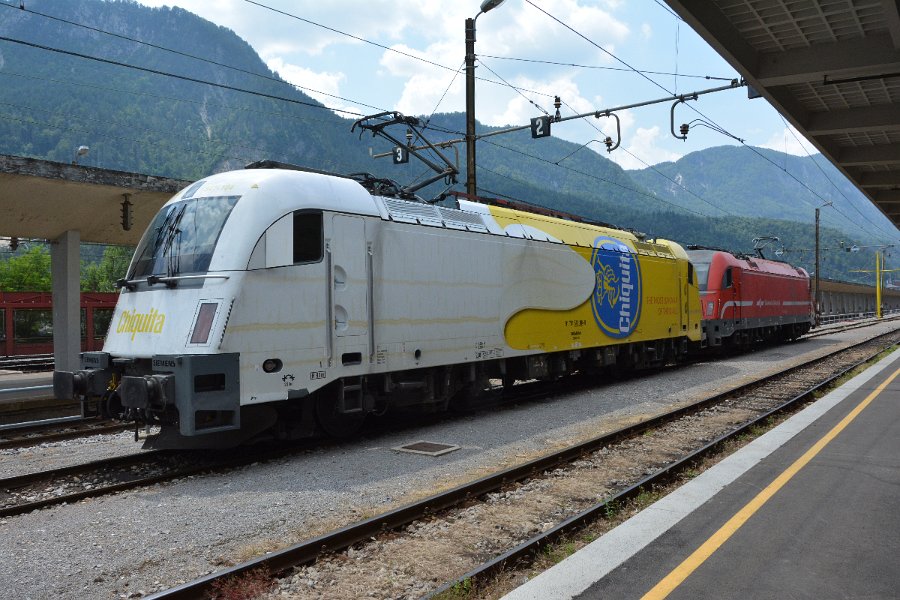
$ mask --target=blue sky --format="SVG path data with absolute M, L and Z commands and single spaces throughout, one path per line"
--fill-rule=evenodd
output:
M 524 125 L 544 111 L 553 113 L 553 95 L 561 96 L 563 117 L 715 87 L 728 82 L 694 76 L 733 78 L 738 74 L 660 0 L 507 0 L 503 5 L 478 17 L 476 50 L 480 63 L 477 70 L 476 117 L 487 125 Z M 464 57 L 464 21 L 479 12 L 480 0 L 315 0 L 217 0 L 139 0 L 148 6 L 177 5 L 231 30 L 248 42 L 272 69 L 330 107 L 368 114 L 380 110 L 396 110 L 411 115 L 464 111 L 464 80 L 460 70 Z M 670 102 L 621 112 L 622 145 L 608 157 L 629 170 L 678 158 L 690 152 L 737 141 L 707 128 L 693 128 L 685 142 L 670 135 Z M 748 100 L 745 87 L 705 96 L 693 104 L 715 123 L 751 144 L 803 156 L 807 153 L 775 110 L 763 99 Z M 608 118 L 590 119 L 554 124 L 553 135 L 605 153 L 601 145 L 590 141 L 615 132 Z M 676 126 L 699 115 L 681 105 L 676 110 Z M 636 74 L 619 60 L 639 70 L 664 72 L 668 74 Z M 278 14 L 266 6 L 300 18 Z

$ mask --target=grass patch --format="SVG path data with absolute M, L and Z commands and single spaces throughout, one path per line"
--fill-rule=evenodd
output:
M 456 582 L 453 586 L 438 595 L 434 596 L 435 600 L 464 600 L 472 597 L 475 592 L 475 587 L 474 583 L 469 577 L 460 581 Z

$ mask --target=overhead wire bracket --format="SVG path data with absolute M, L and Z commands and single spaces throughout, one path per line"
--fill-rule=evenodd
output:
M 399 188 L 400 193 L 404 195 L 412 195 L 418 190 L 442 179 L 447 180 L 449 184 L 457 183 L 458 167 L 451 162 L 437 146 L 429 141 L 422 133 L 423 126 L 419 118 L 406 116 L 396 111 L 386 111 L 380 113 L 364 117 L 354 122 L 351 128 L 352 133 L 359 126 L 361 138 L 363 131 L 371 131 L 373 136 L 379 136 L 394 144 L 395 148 L 404 148 L 409 154 L 415 157 L 433 170 L 436 174 L 416 184 Z M 385 130 L 395 125 L 406 126 L 405 143 Z M 443 166 L 432 160 L 422 152 L 429 149 L 439 158 Z M 411 142 L 414 136 L 422 141 L 424 146 L 414 146 Z
M 672 105 L 670 111 L 670 130 L 673 136 L 677 139 L 686 140 L 690 127 L 688 123 L 681 124 L 679 129 L 681 136 L 675 133 L 674 125 L 675 121 L 674 116 L 675 108 L 681 103 L 683 103 L 689 100 L 698 100 L 698 94 L 692 94 L 680 96 Z
M 609 110 L 602 113 L 595 113 L 595 118 L 599 118 L 603 116 L 610 118 L 614 118 L 616 123 L 616 139 L 614 144 L 611 137 L 607 136 L 603 142 L 605 145 L 608 153 L 609 153 L 618 148 L 621 142 L 621 129 L 619 116 L 615 113 Z

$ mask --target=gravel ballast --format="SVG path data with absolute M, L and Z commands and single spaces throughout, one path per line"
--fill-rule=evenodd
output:
M 858 342 L 897 328 L 889 322 L 765 350 L 722 361 L 705 362 L 621 382 L 601 383 L 593 390 L 453 418 L 418 428 L 326 447 L 264 464 L 257 464 L 230 472 L 188 478 L 151 487 L 0 520 L 0 561 L 4 598 L 130 598 L 171 587 L 222 567 L 380 512 L 484 474 L 725 389 L 834 350 L 837 345 Z M 130 433 L 113 436 L 101 436 L 0 453 L 0 477 L 139 451 Z M 461 446 L 460 450 L 438 457 L 394 452 L 390 449 L 419 439 Z

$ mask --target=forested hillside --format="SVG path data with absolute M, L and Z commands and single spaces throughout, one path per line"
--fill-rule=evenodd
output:
M 862 225 L 873 226 L 864 219 L 880 224 L 880 213 L 833 165 L 820 155 L 799 157 L 767 149 L 738 146 L 722 146 L 690 153 L 676 162 L 661 163 L 647 169 L 628 172 L 635 181 L 662 199 L 670 200 L 693 210 L 708 211 L 710 203 L 723 208 L 732 214 L 750 217 L 758 216 L 808 222 L 813 218 L 814 208 L 829 200 L 839 212 L 862 220 Z
M 84 164 L 189 179 L 243 166 L 255 160 L 270 159 L 341 173 L 365 171 L 407 183 L 422 177 L 423 165 L 394 166 L 389 159 L 373 160 L 368 152 L 388 149 L 370 136 L 349 132 L 356 115 L 337 115 L 273 74 L 250 46 L 232 32 L 178 8 L 147 8 L 128 0 L 28 0 L 27 8 L 55 19 L 0 4 L 0 49 L 0 153 L 70 162 L 78 145 L 91 147 Z M 749 251 L 756 235 L 777 235 L 790 250 L 785 258 L 811 269 L 813 244 L 812 205 L 822 202 L 770 163 L 747 159 L 748 148 L 728 146 L 692 153 L 675 162 L 640 171 L 625 171 L 596 151 L 554 137 L 535 140 L 525 131 L 478 142 L 479 190 L 485 196 L 507 196 L 686 243 L 711 245 Z M 841 189 L 836 190 L 809 157 L 800 158 L 764 150 L 765 155 L 834 203 L 843 215 L 877 217 L 874 209 L 819 156 L 819 162 Z M 866 275 L 848 273 L 850 268 L 869 268 L 870 255 L 834 253 L 824 258 L 823 275 L 839 279 L 866 279 Z M 434 141 L 462 137 L 464 114 L 433 114 L 427 134 Z M 872 244 L 849 222 L 845 228 L 832 218 L 823 230 L 823 243 Z M 429 198 L 446 188 L 438 182 L 421 193 Z M 104 34 L 97 29 L 141 40 L 155 47 Z M 465 169 L 464 147 L 459 146 L 460 168 Z M 103 251 L 97 251 L 88 262 L 99 264 Z M 465 172 L 454 189 L 464 190 Z M 243 93 L 237 89 L 255 91 L 266 96 Z

